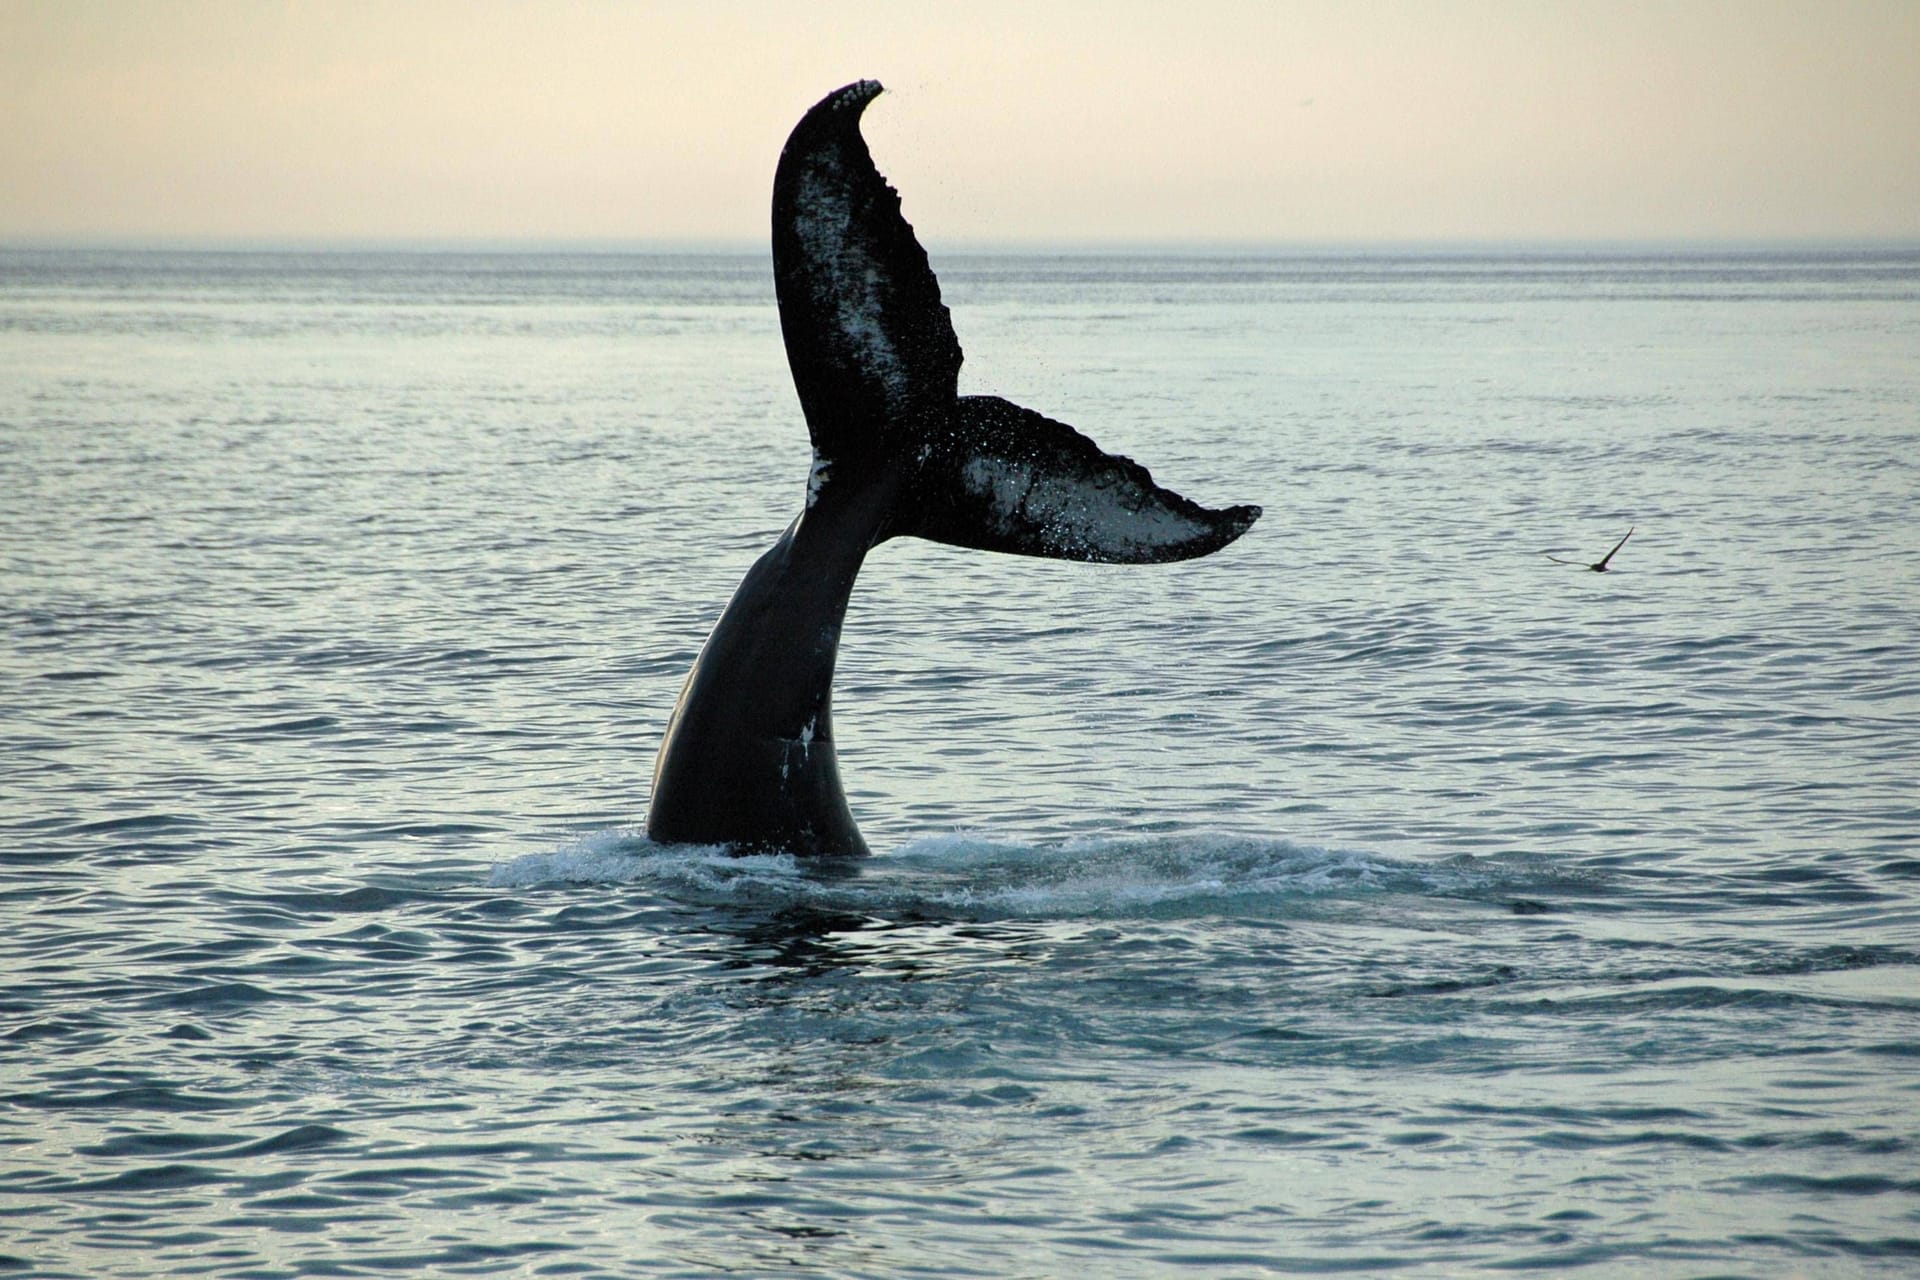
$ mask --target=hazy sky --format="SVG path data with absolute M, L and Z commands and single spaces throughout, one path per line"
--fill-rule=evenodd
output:
M 1281 0 L 908 3 L 592 0 L 335 3 L 310 0 L 0 0 L 0 240 L 57 237 L 764 239 L 771 169 L 788 128 L 826 90 L 869 75 L 890 88 L 866 115 L 872 149 L 927 241 L 1124 239 L 1347 240 L 1355 239 L 1920 237 L 1920 0 L 1666 2 L 1555 0 Z

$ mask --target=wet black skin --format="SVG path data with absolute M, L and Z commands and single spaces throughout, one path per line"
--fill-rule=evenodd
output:
M 879 539 L 900 478 L 884 476 L 865 486 L 831 486 L 748 571 L 696 660 L 669 724 L 656 766 L 646 832 L 655 842 L 727 843 L 742 852 L 778 850 L 818 856 L 859 857 L 868 853 L 844 797 L 832 732 L 831 686 L 840 634 L 851 592 L 866 553 Z
M 725 844 L 737 852 L 780 851 L 812 858 L 858 858 L 867 852 L 842 790 L 832 725 L 831 688 L 840 635 L 854 583 L 869 550 L 889 537 L 911 535 L 978 550 L 1123 564 L 1163 563 L 1208 554 L 1238 538 L 1261 513 L 1250 505 L 1211 511 L 1153 483 L 1145 467 L 1105 452 L 1073 428 L 996 397 L 956 395 L 962 354 L 930 264 L 858 132 L 859 116 L 881 87 L 867 80 L 828 94 L 794 128 L 776 170 L 772 216 L 775 285 L 789 363 L 815 451 L 805 511 L 747 573 L 698 656 L 669 723 L 656 764 L 646 834 L 658 843 Z

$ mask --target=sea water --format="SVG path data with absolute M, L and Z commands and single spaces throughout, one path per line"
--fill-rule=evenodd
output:
M 841 768 L 875 858 L 850 871 L 645 842 L 652 755 L 685 670 L 742 572 L 802 506 L 809 460 L 762 253 L 6 251 L 0 277 L 0 1267 L 40 1276 L 361 1274 L 1001 1276 L 1547 1271 L 1646 1276 L 1910 1275 L 1920 1263 L 1920 252 L 1898 247 L 966 254 L 933 253 L 968 361 L 961 382 L 1066 420 L 1198 502 L 1265 506 L 1250 534 L 1210 559 L 1145 569 L 1053 563 L 895 541 L 872 554 L 853 598 L 835 691 Z M 1606 574 L 1551 560 L 1595 561 L 1632 527 Z

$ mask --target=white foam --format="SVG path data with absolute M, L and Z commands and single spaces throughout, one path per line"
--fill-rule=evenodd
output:
M 556 883 L 603 883 L 635 878 L 637 862 L 628 848 L 635 837 L 624 831 L 609 831 L 589 836 L 563 849 L 552 852 L 522 855 L 507 862 L 493 864 L 487 883 L 494 887 L 520 887 Z
M 963 831 L 918 839 L 852 867 L 817 868 L 787 855 L 736 856 L 722 846 L 659 846 L 632 829 L 593 834 L 555 851 L 525 855 L 494 867 L 488 883 L 501 889 L 576 884 L 644 883 L 675 900 L 705 905 L 801 906 L 888 918 L 907 914 L 985 918 L 1114 918 L 1312 909 L 1315 903 L 1395 893 L 1447 896 L 1468 895 L 1494 877 L 1488 868 L 1456 862 L 1426 863 L 1225 833 L 1093 837 L 1052 844 L 1014 843 Z
M 493 887 L 514 888 L 561 884 L 598 884 L 679 879 L 707 870 L 765 870 L 769 865 L 787 867 L 790 873 L 798 873 L 793 857 L 736 857 L 724 846 L 656 845 L 637 829 L 625 828 L 591 834 L 555 851 L 523 855 L 492 867 L 487 883 Z
M 929 886 L 931 898 L 955 908 L 1018 915 L 1125 915 L 1188 907 L 1204 911 L 1262 900 L 1293 900 L 1431 887 L 1434 869 L 1360 853 L 1305 846 L 1284 840 L 1208 833 L 1081 838 L 1053 847 L 1007 845 L 965 836 L 912 842 L 893 855 L 901 865 L 918 863 L 942 883 Z

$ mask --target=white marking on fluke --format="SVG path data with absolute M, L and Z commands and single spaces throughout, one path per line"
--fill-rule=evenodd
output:
M 910 387 L 909 373 L 887 333 L 881 287 L 885 278 L 882 267 L 859 249 L 863 238 L 852 233 L 852 213 L 845 198 L 847 183 L 837 166 L 824 165 L 801 174 L 792 225 L 804 253 L 819 274 L 812 290 L 815 303 L 833 318 L 833 327 L 858 348 L 861 371 L 879 377 L 893 398 L 904 398 Z
M 1202 534 L 1207 526 L 1160 507 L 1133 508 L 1115 501 L 1115 494 L 1101 485 L 1085 483 L 1076 476 L 992 457 L 975 456 L 962 467 L 961 478 L 969 492 L 988 503 L 1003 532 L 1012 533 L 1022 528 L 1038 529 L 1049 549 L 1061 551 L 1147 549 L 1173 544 Z
M 810 510 L 816 505 L 822 489 L 828 478 L 832 463 L 822 456 L 816 447 L 813 454 L 813 459 L 809 472 L 807 483 L 807 496 L 805 506 Z

